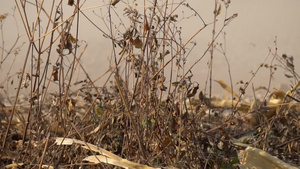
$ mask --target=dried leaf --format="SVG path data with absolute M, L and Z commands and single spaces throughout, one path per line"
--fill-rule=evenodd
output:
M 178 81 L 176 82 L 172 82 L 172 86 L 178 87 L 176 86 L 178 86 L 180 82 Z
M 245 103 L 240 103 L 236 101 L 228 100 L 224 100 L 213 98 L 212 98 L 209 106 L 213 108 L 226 108 L 230 109 L 234 106 L 236 106 L 236 109 L 243 112 L 248 112 L 250 108 L 250 105 Z M 205 97 L 204 100 L 206 99 Z
M 270 96 L 270 100 L 269 103 L 274 104 L 278 104 L 278 106 L 282 103 L 284 99 L 286 94 L 285 93 L 285 92 L 278 90 L 273 92 L 272 92 Z
M 74 0 L 68 0 L 68 5 L 73 6 L 74 4 Z
M 172 139 L 168 136 L 164 138 L 162 144 L 164 148 L 165 148 L 171 145 L 172 143 Z
M 0 15 L 0 21 L 4 20 L 7 16 L 9 14 L 7 13 Z
M 287 95 L 293 96 L 295 91 L 296 91 L 296 90 L 300 85 L 300 81 L 298 81 L 293 87 L 290 91 L 287 92 Z
M 10 164 L 5 166 L 6 169 L 11 169 L 9 168 L 15 169 L 13 168 L 18 168 L 24 165 L 24 163 L 16 163 L 14 164 Z
M 154 168 L 150 167 L 129 161 L 118 156 L 110 152 L 95 145 L 79 140 L 69 138 L 57 137 L 55 139 L 55 143 L 58 145 L 66 145 L 79 144 L 85 149 L 100 153 L 101 155 L 92 156 L 88 156 L 82 160 L 96 163 L 100 163 L 100 162 L 109 164 L 125 168 L 138 169 L 152 169 Z
M 52 75 L 53 77 L 53 81 L 58 81 L 58 67 L 54 65 L 53 67 L 53 71 Z
M 74 44 L 79 40 L 77 39 L 72 36 L 72 34 L 69 34 L 68 39 Z
M 222 80 L 215 80 L 220 86 L 221 84 L 221 87 L 227 91 L 227 92 L 231 94 L 232 92 L 235 97 L 239 97 L 239 95 L 232 90 L 231 87 L 230 87 Z
M 214 12 L 214 13 L 217 17 L 221 12 L 221 6 L 220 4 L 217 10 L 217 11 Z
M 120 55 L 126 50 L 123 48 L 117 53 Z
M 65 32 L 64 36 L 61 36 L 60 43 L 59 45 L 58 43 L 58 48 L 55 50 L 60 54 L 62 54 L 63 50 L 66 49 L 68 50 L 68 54 L 72 53 L 73 45 L 71 44 L 75 44 L 78 40 L 75 38 L 70 34 L 66 32 Z
M 98 127 L 97 127 L 92 131 L 87 135 L 90 135 L 95 134 L 96 133 L 100 130 L 101 126 L 102 125 L 98 125 Z
M 164 55 L 165 56 L 169 54 L 171 53 L 169 52 L 171 51 L 167 50 Z
M 137 48 L 142 48 L 142 42 L 138 36 L 134 41 L 133 39 L 133 45 Z
M 67 115 L 70 116 L 74 113 L 75 105 L 76 104 L 75 100 L 71 99 L 67 99 L 68 110 Z
M 293 78 L 294 76 L 293 75 L 289 75 L 285 73 L 284 76 L 288 78 Z
M 160 90 L 162 91 L 166 91 L 167 89 L 167 87 L 162 84 L 164 83 L 160 83 Z
M 50 165 L 42 165 L 41 169 L 42 168 L 45 169 L 43 168 L 48 169 L 54 169 L 54 167 Z
M 232 18 L 234 18 L 238 16 L 238 14 L 236 13 L 232 15 Z
M 202 103 L 205 99 L 205 97 L 202 91 L 200 91 L 199 95 L 199 99 Z
M 176 18 L 178 18 L 178 15 L 176 14 L 170 17 L 170 19 L 171 21 L 176 22 L 177 22 Z
M 26 73 L 26 77 L 22 84 L 23 87 L 27 88 L 29 86 L 30 78 L 31 80 L 29 73 Z
M 280 160 L 276 157 L 275 157 L 260 149 L 251 147 L 249 147 L 244 150 L 239 151 L 238 156 L 240 163 L 239 167 L 242 169 L 251 168 L 272 168 L 291 169 L 296 169 L 296 167 L 290 165 Z
M 148 31 L 150 30 L 149 24 L 148 23 L 147 18 L 145 18 L 144 27 L 144 34 Z
M 113 6 L 114 6 L 121 1 L 119 0 L 115 0 L 110 4 Z
M 199 90 L 199 85 L 196 86 L 189 90 L 187 94 L 187 98 L 189 98 L 195 96 L 195 93 L 196 95 L 198 88 Z
M 287 60 L 286 61 L 286 66 L 292 70 L 294 70 L 294 64 L 291 62 Z
M 282 57 L 283 59 L 287 59 L 287 55 L 285 54 L 283 54 Z

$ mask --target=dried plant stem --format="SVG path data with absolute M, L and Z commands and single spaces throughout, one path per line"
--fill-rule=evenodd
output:
M 212 33 L 212 38 L 210 48 L 210 56 L 211 54 L 210 60 L 209 71 L 210 69 L 209 78 L 209 98 L 211 101 L 212 95 L 212 84 L 213 70 L 213 66 L 214 50 L 214 46 L 216 30 L 217 16 L 218 15 L 217 10 L 218 0 L 215 0 L 214 13 L 214 17 Z M 209 107 L 209 122 L 211 117 L 211 110 Z M 210 104 L 209 102 L 208 104 Z M 209 106 L 210 108 L 210 105 Z
M 127 111 L 126 113 L 128 116 L 133 126 L 139 146 L 140 151 L 142 154 L 144 158 L 145 160 L 146 158 L 145 149 L 140 136 L 140 133 L 137 126 L 136 122 L 133 118 L 132 113 L 129 107 L 127 102 L 126 101 L 123 91 L 123 89 L 121 88 L 118 75 L 115 74 L 115 81 L 118 88 L 119 92 L 120 95 L 124 105 Z
M 198 34 L 205 28 L 210 24 L 206 25 L 205 25 L 196 32 L 184 45 L 183 43 L 183 46 L 178 50 L 176 52 L 169 60 L 170 61 L 168 61 L 154 74 L 151 78 L 152 81 L 162 70 L 164 70 L 165 67 L 170 63 L 171 63 L 171 62 L 174 58 L 178 56 L 178 55 L 187 44 L 193 39 L 194 39 L 194 37 Z
M 9 121 L 4 137 L 2 147 L 3 150 L 5 147 L 6 141 L 8 134 L 11 124 L 16 108 L 17 101 L 21 88 L 24 75 L 26 66 L 27 64 L 28 59 L 30 50 L 32 43 L 29 43 L 27 53 L 25 58 L 24 63 L 21 74 L 19 83 L 16 94 L 15 100 L 13 105 L 12 110 Z
M 43 163 L 46 153 L 48 146 L 50 135 L 50 134 L 49 132 L 46 139 L 46 143 L 44 147 L 43 153 L 41 157 L 39 165 L 39 169 L 41 169 L 43 164 Z

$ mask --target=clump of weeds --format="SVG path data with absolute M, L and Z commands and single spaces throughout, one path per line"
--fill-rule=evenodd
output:
M 294 68 L 293 57 L 285 55 L 279 56 L 276 43 L 276 51 L 270 51 L 271 62 L 261 64 L 250 79 L 238 81 L 241 90 L 234 92 L 229 63 L 223 43 L 216 42 L 218 38 L 226 35 L 224 29 L 239 15 L 229 14 L 230 0 L 215 1 L 212 21 L 206 19 L 186 1 L 113 1 L 103 0 L 99 5 L 89 6 L 89 1 L 15 1 L 14 14 L 0 14 L 1 34 L 5 31 L 2 27 L 7 19 L 14 18 L 18 13 L 22 25 L 27 39 L 26 43 L 20 43 L 19 32 L 12 47 L 6 47 L 2 35 L 1 58 L 0 68 L 9 65 L 5 79 L 1 84 L 0 137 L 1 149 L 0 166 L 26 168 L 111 168 L 126 166 L 109 161 L 104 162 L 99 159 L 92 161 L 88 156 L 96 157 L 100 154 L 120 160 L 143 164 L 143 168 L 158 167 L 191 168 L 238 168 L 239 161 L 238 152 L 248 146 L 259 148 L 291 164 L 299 165 L 299 123 L 299 76 Z M 103 72 L 88 72 L 82 61 L 87 57 L 88 41 L 81 39 L 83 21 L 97 30 L 97 34 L 111 46 L 107 61 L 108 69 Z M 212 92 L 214 57 L 216 53 L 223 55 L 226 60 L 230 85 L 221 80 L 217 80 L 229 96 L 222 99 L 213 97 Z M 195 37 L 207 29 L 212 31 L 211 41 L 204 51 L 189 68 L 186 64 L 196 45 Z M 291 90 L 284 92 L 270 88 L 273 76 L 277 69 L 283 70 L 291 85 Z M 204 87 L 200 87 L 199 82 L 193 80 L 196 64 L 208 59 L 208 72 Z M 249 88 L 257 73 L 263 69 L 270 72 L 269 86 L 255 89 L 253 85 Z M 199 27 L 188 39 L 184 39 L 182 34 L 188 30 L 183 23 L 196 20 Z M 17 56 L 25 61 L 19 73 L 13 74 L 14 61 L 9 63 L 8 60 L 16 60 Z M 250 91 L 254 92 L 254 102 L 247 102 L 243 96 Z M 257 90 L 263 90 L 265 95 L 261 98 L 255 96 Z M 59 137 L 71 143 L 67 145 L 57 143 Z M 103 148 L 95 151 L 94 146 Z M 21 48 L 25 50 L 21 56 Z M 11 96 L 11 88 L 15 88 Z

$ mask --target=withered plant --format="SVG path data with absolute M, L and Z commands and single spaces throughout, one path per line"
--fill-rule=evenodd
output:
M 237 14 L 229 14 L 230 0 L 215 1 L 212 21 L 206 19 L 186 0 L 172 1 L 136 1 L 104 0 L 93 6 L 87 6 L 88 1 L 61 1 L 31 1 L 15 0 L 15 6 L 27 38 L 27 44 L 18 45 L 19 34 L 14 45 L 9 49 L 5 48 L 2 41 L 1 67 L 10 56 L 13 50 L 17 56 L 21 45 L 28 46 L 22 58 L 24 62 L 22 69 L 17 75 L 7 75 L 6 79 L 1 85 L 6 94 L 9 105 L 1 104 L 1 168 L 8 165 L 21 166 L 28 168 L 80 168 L 100 168 L 129 167 L 118 163 L 118 165 L 108 160 L 131 161 L 130 167 L 137 168 L 164 167 L 189 168 L 236 168 L 239 161 L 237 151 L 245 148 L 242 143 L 257 147 L 278 156 L 288 151 L 290 155 L 283 155 L 282 159 L 294 164 L 299 163 L 293 155 L 299 153 L 299 146 L 296 142 L 299 138 L 299 119 L 295 117 L 299 111 L 299 94 L 298 90 L 299 76 L 294 70 L 293 59 L 287 55 L 279 56 L 276 49 L 270 64 L 263 63 L 247 82 L 240 81 L 240 91 L 235 94 L 225 47 L 226 41 L 220 43 L 216 40 L 225 33 L 226 26 L 237 17 Z M 270 72 L 270 84 L 275 68 L 280 67 L 286 70 L 286 77 L 290 78 L 294 87 L 288 94 L 280 95 L 281 102 L 273 107 L 276 113 L 271 116 L 260 114 L 271 106 L 262 104 L 272 92 L 269 85 L 266 89 L 266 94 L 259 104 L 255 102 L 251 105 L 244 101 L 243 96 L 252 80 L 263 67 L 268 68 Z M 109 45 L 110 56 L 99 56 L 100 61 L 110 66 L 105 72 L 90 71 L 82 61 L 89 56 L 88 40 L 81 39 L 81 27 L 91 27 L 98 30 L 94 37 L 100 37 Z M 223 80 L 216 80 L 232 97 L 228 100 L 219 100 L 212 97 L 214 54 L 220 52 L 225 58 L 230 81 L 230 87 Z M 213 32 L 211 38 L 203 53 L 196 55 L 197 59 L 190 67 L 186 65 L 187 61 L 193 54 L 193 50 L 196 45 L 196 37 L 207 29 Z M 208 72 L 204 87 L 200 88 L 199 83 L 193 80 L 193 72 L 197 70 L 195 66 L 208 56 Z M 186 21 L 198 22 L 202 26 L 190 37 L 184 38 L 183 33 L 190 29 L 182 23 Z M 17 76 L 18 84 L 15 91 L 16 96 L 12 99 L 4 85 L 12 84 L 10 79 Z M 255 124 L 243 125 L 249 115 L 255 119 Z M 23 92 L 29 92 L 28 99 L 19 100 Z M 251 133 L 246 141 L 236 140 L 242 136 Z M 221 117 L 224 111 L 229 111 L 229 117 Z M 7 15 L 0 15 L 1 24 Z M 84 19 L 89 25 L 81 24 Z M 272 145 L 279 140 L 280 144 Z M 68 143 L 63 144 L 64 138 Z M 96 158 L 91 160 L 87 156 Z M 273 96 L 279 93 L 273 92 Z M 100 159 L 99 154 L 104 155 Z

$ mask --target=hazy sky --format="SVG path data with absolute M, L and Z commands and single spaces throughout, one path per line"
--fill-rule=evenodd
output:
M 274 41 L 277 36 L 278 55 L 281 55 L 285 53 L 289 56 L 294 56 L 294 64 L 298 73 L 300 73 L 300 9 L 300 0 L 232 0 L 227 12 L 227 17 L 238 12 L 238 17 L 233 20 L 224 30 L 226 33 L 226 52 L 230 65 L 232 78 L 234 83 L 240 80 L 247 81 L 251 76 L 251 71 L 255 71 L 262 62 L 263 64 L 269 53 L 269 48 L 274 54 L 275 48 Z M 84 40 L 88 43 L 88 47 L 82 59 L 83 64 L 91 76 L 95 79 L 108 69 L 108 59 L 111 53 L 111 42 L 103 37 L 101 32 L 99 31 L 82 17 L 80 27 L 80 39 Z M 5 49 L 9 49 L 11 45 L 15 42 L 18 29 L 21 37 L 18 43 L 27 42 L 21 49 L 20 54 L 16 58 L 11 73 L 12 74 L 21 69 L 28 43 L 24 31 L 23 24 L 19 22 L 17 27 L 12 16 L 13 12 L 14 1 L 10 0 L 0 0 L 0 14 L 8 13 L 11 15 L 2 23 L 4 35 Z M 211 34 L 212 26 L 201 32 L 192 40 L 198 44 L 188 57 L 188 61 L 187 68 L 199 58 L 203 53 L 211 39 Z M 189 3 L 203 18 L 208 23 L 213 22 L 213 15 L 214 1 L 210 0 L 186 0 L 185 3 Z M 214 69 L 213 76 L 215 80 L 222 79 L 229 83 L 228 68 L 224 56 L 215 51 Z M 196 33 L 199 28 L 203 26 L 199 19 L 195 21 L 190 19 L 186 19 L 181 22 L 183 29 L 183 42 L 187 41 L 190 37 Z M 194 81 L 198 81 L 203 87 L 203 83 L 206 79 L 208 69 L 207 64 L 209 60 L 209 54 L 191 70 L 194 74 Z M 256 77 L 253 82 L 256 86 L 263 85 L 267 85 L 269 74 L 268 69 L 263 69 Z M 9 57 L 1 67 L 0 72 L 0 82 L 3 82 L 10 67 L 10 65 L 14 57 Z M 275 86 L 282 84 L 290 84 L 283 74 L 278 72 L 272 81 Z M 105 30 L 105 26 L 100 25 L 101 21 L 91 10 L 85 12 L 92 18 Z M 103 4 L 103 1 L 90 0 L 84 7 L 99 5 Z M 121 2 L 114 9 L 122 11 L 124 7 Z M 216 41 L 224 44 L 223 35 Z M 221 12 L 220 21 L 225 13 L 224 5 Z M 36 13 L 33 7 L 32 14 L 34 20 Z M 179 17 L 184 9 L 177 10 Z M 18 21 L 20 17 L 17 11 L 15 14 Z M 99 9 L 92 9 L 99 14 Z M 266 63 L 270 63 L 271 56 L 270 56 Z M 67 4 L 64 12 L 68 12 Z M 185 15 L 189 15 L 188 10 Z M 220 86 L 215 86 L 217 90 Z M 221 26 L 217 26 L 217 31 L 220 27 Z M 69 16 L 66 13 L 65 17 Z M 1 36 L 1 42 L 3 37 Z

